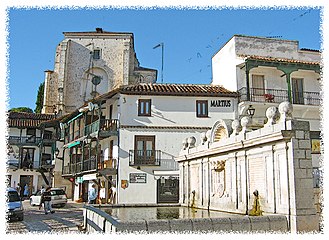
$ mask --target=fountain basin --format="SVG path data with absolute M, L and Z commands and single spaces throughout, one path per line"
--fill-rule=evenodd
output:
M 106 233 L 123 232 L 134 233 L 138 232 L 147 233 L 170 233 L 172 232 L 181 233 L 202 232 L 200 233 L 227 232 L 268 232 L 272 231 L 277 232 L 288 232 L 288 226 L 287 217 L 278 215 L 250 216 L 217 211 L 184 207 L 177 205 L 154 205 L 109 206 L 97 205 L 84 205 L 84 225 L 87 232 L 101 232 Z

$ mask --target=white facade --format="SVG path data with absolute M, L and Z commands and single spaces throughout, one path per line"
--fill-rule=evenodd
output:
M 117 189 L 116 203 L 161 203 L 161 201 L 178 201 L 178 187 L 179 175 L 178 166 L 174 159 L 178 154 L 184 141 L 192 134 L 198 136 L 197 143 L 201 143 L 201 135 L 210 130 L 210 126 L 214 124 L 220 119 L 234 119 L 237 115 L 237 103 L 236 94 L 229 91 L 213 95 L 204 89 L 201 94 L 194 92 L 195 88 L 203 86 L 201 85 L 153 84 L 144 84 L 124 87 L 117 92 L 113 91 L 113 94 L 105 94 L 94 100 L 94 106 L 98 101 L 101 115 L 104 120 L 110 119 L 118 121 L 117 133 L 103 138 L 101 133 L 90 133 L 93 140 L 92 146 L 99 146 L 103 161 L 112 164 L 110 168 L 115 168 L 116 174 L 112 171 L 106 175 L 106 170 L 102 169 L 95 171 L 76 173 L 76 182 L 80 182 L 81 186 L 76 186 L 74 196 L 76 200 L 87 193 L 82 193 L 82 188 L 86 188 L 94 181 L 99 182 L 99 191 L 103 191 L 100 186 L 104 183 L 106 191 L 110 184 L 115 184 Z M 64 167 L 69 167 L 69 152 L 82 152 L 86 136 L 80 135 L 72 138 L 77 140 L 65 142 L 65 156 Z M 75 118 L 76 114 L 66 120 L 67 123 L 77 125 L 80 120 L 80 126 L 84 125 L 81 120 L 91 118 L 92 114 L 85 108 L 80 108 L 87 110 L 84 114 L 90 115 L 87 117 L 81 115 L 73 121 L 68 120 Z M 197 107 L 200 100 L 207 110 L 206 116 L 197 116 Z M 141 115 L 141 107 L 143 101 L 151 104 L 144 108 L 149 110 L 146 115 Z M 172 192 L 174 187 L 170 184 L 177 186 L 177 199 L 173 200 Z M 145 92 L 137 90 L 139 86 L 148 88 Z M 179 93 L 170 91 L 176 87 L 181 88 Z M 70 146 L 80 148 L 82 150 L 70 150 Z M 64 174 L 64 177 L 74 177 L 74 174 Z M 219 87 L 206 86 L 210 89 L 219 89 Z M 77 133 L 77 128 L 66 126 L 73 130 Z M 191 87 L 192 93 L 186 90 Z M 156 87 L 163 88 L 160 92 Z M 107 183 L 110 178 L 112 183 Z
M 51 177 L 50 173 L 52 166 L 53 152 L 52 148 L 55 141 L 52 137 L 53 132 L 53 128 L 48 128 L 42 130 L 39 125 L 43 121 L 49 120 L 53 116 L 42 115 L 30 113 L 27 114 L 23 113 L 9 113 L 9 127 L 8 131 L 9 135 L 8 143 L 9 145 L 7 161 L 7 185 L 16 188 L 19 182 L 22 188 L 28 183 L 29 195 L 33 193 L 43 185 L 48 185 L 44 180 L 40 171 L 43 171 L 50 185 L 51 185 Z M 23 190 L 22 190 L 21 195 L 23 195 Z
M 271 106 L 275 106 L 279 103 L 285 101 L 290 101 L 293 105 L 293 118 L 297 120 L 307 121 L 310 123 L 311 141 L 314 146 L 312 151 L 313 169 L 316 173 L 320 165 L 320 151 L 319 147 L 320 135 L 320 105 L 321 99 L 320 72 L 321 54 L 319 51 L 307 49 L 299 49 L 298 41 L 283 40 L 270 38 L 265 38 L 235 35 L 213 56 L 212 61 L 213 77 L 212 84 L 215 85 L 219 84 L 232 91 L 238 91 L 240 95 L 238 106 L 238 112 L 239 118 L 248 115 L 248 109 L 251 108 L 255 109 L 251 124 L 253 129 L 257 129 L 263 126 L 266 122 L 266 109 Z
M 208 128 L 221 118 L 226 119 L 234 119 L 236 114 L 235 103 L 236 100 L 232 98 L 202 97 L 183 97 L 161 96 L 137 96 L 121 95 L 121 99 L 125 98 L 126 103 L 122 103 L 120 118 L 120 123 L 121 127 L 119 136 L 120 142 L 120 147 L 119 160 L 120 164 L 119 173 L 119 180 L 129 180 L 129 174 L 134 173 L 146 173 L 147 178 L 145 183 L 129 183 L 128 187 L 124 189 L 119 186 L 118 195 L 118 202 L 123 203 L 157 203 L 157 181 L 161 175 L 167 177 L 172 176 L 179 177 L 178 169 L 174 160 L 174 156 L 177 156 L 182 146 L 182 142 L 192 134 L 197 136 L 197 142 L 200 143 L 200 135 L 207 132 Z M 139 166 L 140 170 L 135 166 L 129 166 L 129 157 L 126 153 L 135 149 L 135 136 L 155 136 L 155 149 L 161 151 L 161 167 Z M 209 118 L 196 118 L 195 104 L 196 100 L 208 100 L 209 103 L 218 99 L 225 100 L 230 100 L 232 103 L 231 107 L 209 107 Z M 137 116 L 138 103 L 138 99 L 152 99 L 151 117 L 145 117 Z M 174 175 L 172 171 L 176 171 Z

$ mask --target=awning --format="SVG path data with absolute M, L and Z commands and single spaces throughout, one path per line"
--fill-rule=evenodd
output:
M 87 174 L 82 176 L 83 181 L 88 180 L 93 180 L 97 179 L 97 177 L 96 173 L 92 174 Z
M 73 121 L 82 115 L 83 115 L 83 113 L 79 113 L 78 115 L 68 121 L 67 123 L 69 123 Z
M 158 170 L 154 170 L 153 172 L 154 176 L 179 176 L 179 170 L 173 171 Z
M 80 144 L 80 141 L 76 141 L 72 143 L 70 143 L 67 147 L 67 148 L 71 148 L 72 147 Z
M 67 144 L 63 145 L 63 148 L 70 148 L 79 144 L 85 139 L 88 137 L 86 136 L 82 136 L 84 137 L 81 137 L 77 139 L 73 142 L 71 142 Z

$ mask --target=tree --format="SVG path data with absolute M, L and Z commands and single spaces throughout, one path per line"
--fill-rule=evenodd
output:
M 31 108 L 25 107 L 16 107 L 18 108 L 13 108 L 8 111 L 11 112 L 20 112 L 33 113 L 33 110 Z
M 41 111 L 43 107 L 44 90 L 44 82 L 40 84 L 38 90 L 36 102 L 36 107 L 34 111 L 36 112 L 34 113 L 41 113 Z

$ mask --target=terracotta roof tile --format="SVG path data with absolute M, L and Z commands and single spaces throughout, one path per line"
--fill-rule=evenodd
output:
M 40 124 L 40 123 L 55 119 L 55 116 L 51 114 L 38 114 L 34 113 L 14 112 L 9 112 L 7 120 L 8 124 L 9 127 L 30 128 L 38 128 Z
M 239 55 L 237 56 L 252 60 L 260 60 L 264 61 L 279 62 L 296 63 L 307 64 L 314 65 L 318 65 L 321 63 L 318 61 L 304 61 L 295 59 L 277 58 L 272 57 L 268 57 L 253 55 Z
M 171 95 L 192 96 L 230 96 L 234 97 L 237 96 L 237 93 L 228 90 L 221 86 L 215 85 L 206 85 L 184 84 L 154 84 L 150 83 L 148 84 L 129 85 L 121 88 L 120 92 L 124 94 L 129 94 L 133 95 L 137 94 L 144 95 Z

